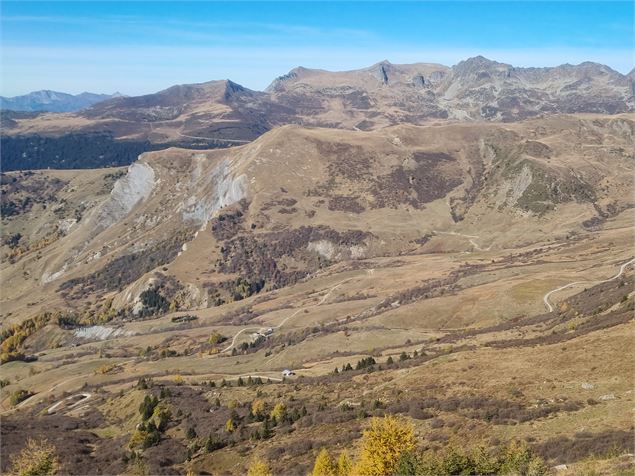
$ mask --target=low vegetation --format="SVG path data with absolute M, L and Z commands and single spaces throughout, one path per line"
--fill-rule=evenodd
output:
M 46 440 L 37 440 L 29 438 L 23 450 L 18 454 L 11 457 L 11 465 L 8 474 L 18 476 L 45 476 L 57 474 L 61 467 L 59 459 L 54 446 Z

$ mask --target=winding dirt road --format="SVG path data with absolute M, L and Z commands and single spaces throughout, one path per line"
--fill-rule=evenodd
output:
M 326 301 L 333 291 L 343 284 L 353 279 L 354 278 L 348 278 L 341 281 L 331 288 L 329 290 L 322 298 L 317 304 L 311 306 L 298 308 L 290 315 L 281 321 L 278 325 L 269 327 L 247 328 L 242 330 L 235 334 L 230 345 L 218 353 L 224 353 L 230 351 L 235 345 L 236 340 L 242 333 L 251 331 L 262 332 L 270 328 L 270 329 L 275 330 L 279 329 L 287 322 L 305 309 L 316 307 L 320 306 Z
M 552 305 L 549 300 L 550 296 L 555 293 L 574 286 L 582 284 L 599 284 L 612 281 L 619 278 L 623 274 L 626 267 L 634 263 L 635 263 L 635 257 L 629 261 L 621 265 L 618 273 L 614 276 L 610 278 L 605 280 L 589 281 L 581 281 L 573 282 L 557 288 L 550 291 L 544 295 L 543 300 L 548 312 L 552 312 L 554 310 Z
M 208 137 L 204 137 L 187 135 L 177 131 L 178 134 L 183 137 L 195 139 L 208 140 L 224 142 L 233 143 L 243 144 L 244 143 L 249 143 L 253 141 L 245 140 L 225 139 Z
M 442 231 L 432 230 L 434 234 L 445 235 L 450 235 L 463 237 L 468 239 L 469 243 L 473 246 L 476 251 L 488 251 L 491 249 L 492 245 L 486 248 L 482 248 L 476 243 L 475 239 L 480 239 L 480 237 L 475 235 L 470 235 L 454 232 L 446 232 Z

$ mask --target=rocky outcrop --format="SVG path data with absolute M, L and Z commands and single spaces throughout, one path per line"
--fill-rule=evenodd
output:
M 111 197 L 101 207 L 96 217 L 96 221 L 94 224 L 96 229 L 103 229 L 117 222 L 127 215 L 137 203 L 149 197 L 156 184 L 154 171 L 151 166 L 144 162 L 136 162 L 129 166 L 127 174 L 116 181 L 111 192 Z

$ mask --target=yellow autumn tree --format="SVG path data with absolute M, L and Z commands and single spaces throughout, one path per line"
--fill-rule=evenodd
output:
M 318 454 L 315 461 L 313 470 L 310 476 L 336 476 L 336 468 L 330 455 L 326 448 L 322 448 Z
M 345 449 L 340 455 L 337 461 L 336 468 L 336 476 L 350 476 L 352 472 L 353 466 L 352 461 L 347 451 Z
M 415 446 L 415 437 L 413 427 L 403 419 L 392 416 L 387 416 L 383 418 L 372 418 L 370 427 L 363 432 L 359 460 L 354 469 L 355 474 L 362 476 L 371 476 L 393 474 L 401 454 L 405 451 L 413 450 Z
M 272 476 L 272 473 L 266 461 L 260 458 L 256 457 L 251 463 L 248 469 L 247 476 Z
M 261 415 L 264 413 L 265 407 L 265 403 L 263 400 L 259 399 L 255 399 L 252 403 L 251 407 L 251 411 L 252 415 L 256 416 Z
M 233 421 L 231 418 L 227 420 L 225 427 L 225 431 L 228 433 L 230 433 L 234 431 L 235 430 L 235 426 Z
M 286 408 L 284 404 L 280 402 L 281 403 L 277 403 L 273 409 L 270 414 L 271 418 L 275 419 L 277 423 L 280 423 L 284 418 L 286 414 Z
M 47 440 L 43 440 L 37 441 L 33 439 L 28 439 L 25 448 L 18 454 L 10 458 L 11 464 L 8 474 L 19 476 L 42 476 L 53 475 L 57 473 L 60 467 L 59 459 L 56 454 L 55 449 Z

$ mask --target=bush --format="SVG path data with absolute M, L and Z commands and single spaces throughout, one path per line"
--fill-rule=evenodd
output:
M 11 406 L 15 406 L 17 405 L 28 398 L 32 395 L 32 393 L 26 390 L 20 389 L 12 393 L 10 397 L 10 402 Z
M 139 411 L 144 421 L 149 419 L 153 415 L 155 407 L 158 405 L 159 401 L 157 397 L 155 396 L 150 397 L 149 395 L 146 395 L 143 401 L 139 407 Z
M 267 462 L 259 458 L 255 458 L 251 463 L 249 467 L 247 472 L 247 476 L 272 476 L 272 473 Z
M 46 440 L 37 441 L 32 439 L 28 439 L 25 448 L 17 455 L 11 457 L 11 467 L 8 473 L 13 475 L 22 476 L 39 476 L 52 475 L 57 473 L 60 467 L 59 458 L 57 457 L 55 448 Z
M 505 447 L 496 451 L 489 451 L 483 446 L 478 446 L 471 449 L 466 449 L 458 443 L 452 443 L 437 451 L 429 451 L 422 453 L 411 451 L 402 452 L 392 474 L 399 475 L 437 476 L 465 474 L 488 474 L 540 476 L 549 473 L 549 467 L 538 457 L 534 455 L 526 444 L 513 441 Z
M 219 332 L 215 331 L 210 335 L 209 339 L 209 343 L 212 345 L 216 345 L 221 343 L 228 339 L 225 338 L 227 337 L 222 336 Z

